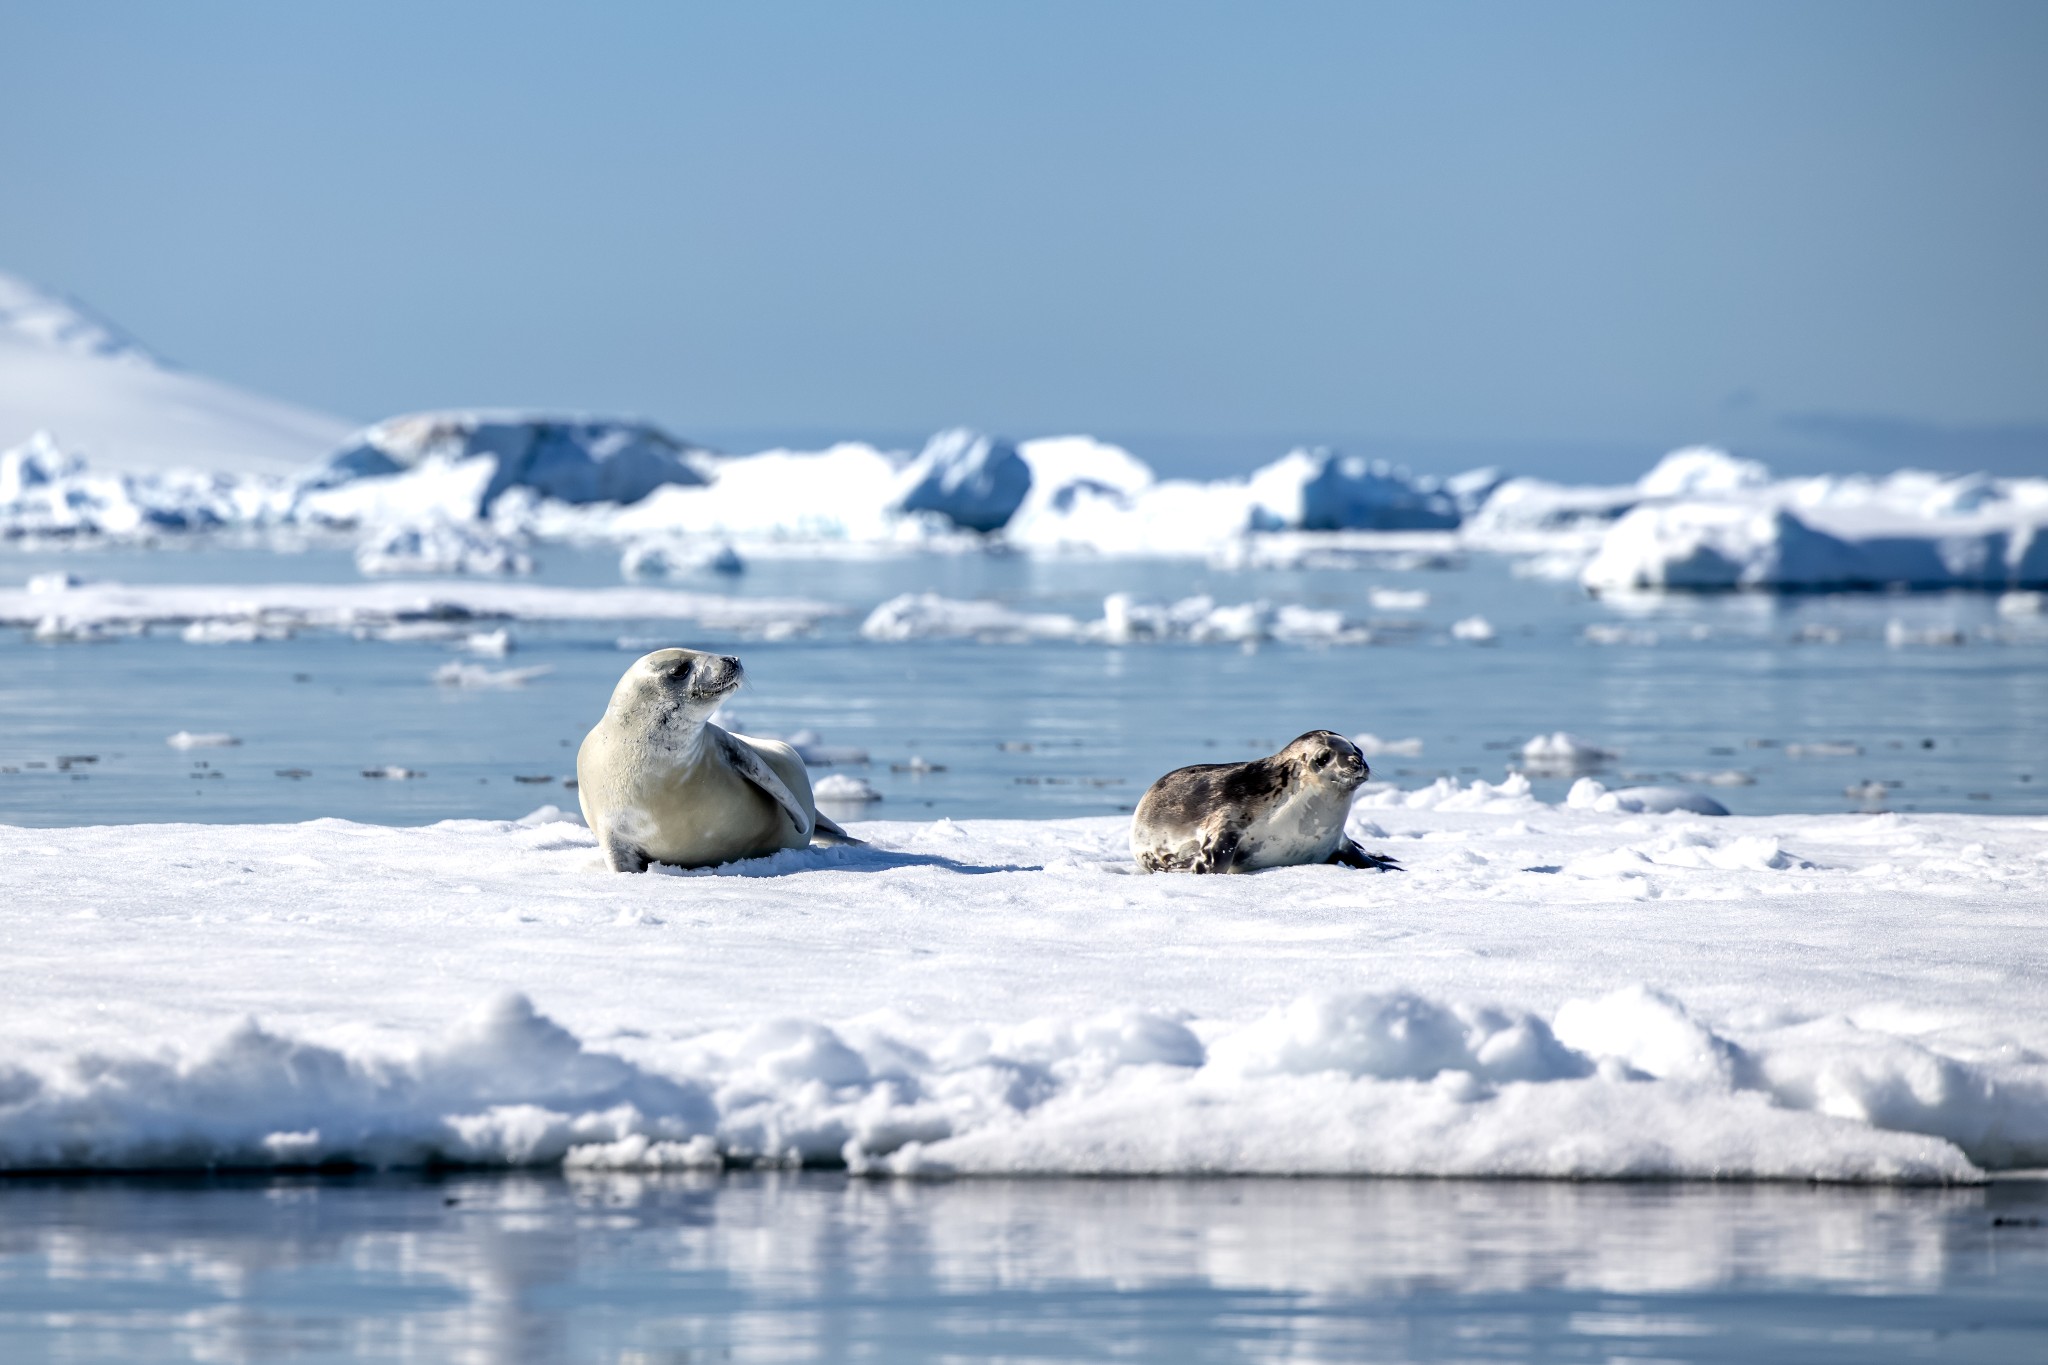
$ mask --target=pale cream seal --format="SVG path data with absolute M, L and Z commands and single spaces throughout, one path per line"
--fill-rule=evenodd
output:
M 817 813 L 805 764 L 789 744 L 732 734 L 707 719 L 739 684 L 744 674 L 739 659 L 672 647 L 643 655 L 622 675 L 603 717 L 582 742 L 577 759 L 578 795 L 584 815 L 612 870 L 641 872 L 652 862 L 700 868 L 824 842 L 857 843 L 831 820 Z

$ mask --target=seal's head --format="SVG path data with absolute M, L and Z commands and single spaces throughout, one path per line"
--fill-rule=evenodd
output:
M 742 681 L 745 673 L 739 659 L 680 648 L 667 648 L 644 655 L 625 672 L 612 694 L 611 709 L 621 715 L 644 714 L 650 719 L 701 724 Z
M 1362 753 L 1352 741 L 1334 732 L 1319 730 L 1300 735 L 1275 757 L 1294 768 L 1299 780 L 1336 788 L 1347 793 L 1355 790 L 1370 778 L 1370 769 Z

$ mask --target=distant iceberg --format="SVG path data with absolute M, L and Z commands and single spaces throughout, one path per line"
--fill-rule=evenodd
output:
M 1031 488 L 1033 472 L 1012 443 L 962 427 L 945 430 L 933 436 L 920 454 L 899 476 L 900 492 L 892 504 L 896 512 L 936 512 L 960 529 L 982 532 L 999 531 L 1019 508 Z
M 1579 579 L 1592 592 L 1937 588 L 2015 589 L 2048 583 L 2048 480 L 1942 476 L 1909 469 L 1878 480 L 1859 476 L 1774 481 L 1764 466 L 1715 451 L 1688 450 L 1670 455 L 1636 486 L 1642 497 L 1603 532 Z
M 1014 441 L 960 426 L 936 433 L 916 454 L 847 441 L 826 448 L 723 455 L 635 419 L 522 412 L 442 411 L 391 418 L 353 434 L 310 473 L 103 470 L 42 429 L 0 454 L 0 543 L 151 541 L 218 531 L 291 546 L 346 535 L 366 573 L 521 573 L 530 546 L 569 543 L 614 547 L 628 579 L 733 569 L 758 558 L 986 552 L 1203 559 L 1221 570 L 1412 568 L 1453 565 L 1469 552 L 1517 555 L 1517 575 L 1577 582 L 1592 593 L 1966 588 L 2014 593 L 2048 587 L 2048 480 L 1905 470 L 1889 474 L 1778 479 L 1765 464 L 1704 445 L 1673 450 L 1631 484 L 1573 486 L 1481 469 L 1443 478 L 1319 447 L 1298 448 L 1238 478 L 1166 479 L 1128 449 L 1081 434 Z M 109 367 L 145 364 L 116 334 L 48 309 L 9 323 L 0 289 L 0 326 Z M 1138 611 L 1128 620 L 1135 637 L 1160 634 Z M 1364 628 L 1349 622 L 1308 633 L 1348 637 Z
M 400 478 L 486 461 L 482 477 L 477 479 L 471 516 L 485 516 L 500 497 L 516 487 L 570 504 L 606 503 L 633 504 L 664 485 L 702 485 L 707 481 L 696 462 L 708 454 L 645 422 L 592 417 L 510 412 L 432 412 L 392 418 L 360 431 L 343 444 L 306 485 L 313 492 L 365 480 Z

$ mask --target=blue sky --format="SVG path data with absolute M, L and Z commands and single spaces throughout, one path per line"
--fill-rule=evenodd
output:
M 645 413 L 688 435 L 733 445 L 844 434 L 903 440 L 956 421 L 1021 435 L 1094 430 L 1184 469 L 1245 466 L 1295 439 L 1327 440 L 1441 469 L 1489 458 L 1565 474 L 1632 473 L 1672 443 L 1715 439 L 1793 469 L 1923 464 L 2048 470 L 2048 4 L 978 4 L 520 5 L 0 4 L 8 111 L 0 117 L 0 267 L 80 296 L 177 361 L 257 389 L 360 419 L 445 404 L 542 405 Z

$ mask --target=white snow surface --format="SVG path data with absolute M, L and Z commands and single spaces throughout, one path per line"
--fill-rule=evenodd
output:
M 345 629 L 434 624 L 455 639 L 467 634 L 450 623 L 476 619 L 579 620 L 677 620 L 713 627 L 783 634 L 810 628 L 839 608 L 802 598 L 737 597 L 652 587 L 574 588 L 481 580 L 377 582 L 354 584 L 80 584 L 57 589 L 0 589 L 0 626 L 25 625 L 56 630 L 187 625 L 195 642 L 233 642 L 268 638 L 298 628 Z
M 1123 819 L 859 824 L 866 847 L 806 850 L 701 873 L 608 874 L 587 831 L 549 807 L 524 820 L 391 828 L 328 820 L 276 826 L 0 827 L 0 917 L 14 966 L 0 1002 L 0 1165 L 10 1169 L 427 1162 L 644 1167 L 811 1161 L 873 1173 L 1286 1173 L 1956 1181 L 2048 1160 L 2048 821 L 1963 815 L 1700 818 L 1547 807 L 1516 779 L 1368 797 L 1351 831 L 1409 869 L 1380 875 L 1321 865 L 1216 879 L 1135 874 Z
M 132 474 L 186 468 L 218 472 L 284 474 L 307 468 L 322 457 L 349 430 L 346 421 L 248 392 L 165 363 L 127 335 L 77 302 L 0 272 L 0 449 L 25 441 L 40 431 L 50 432 L 70 450 L 86 453 L 103 472 Z

